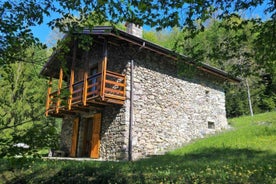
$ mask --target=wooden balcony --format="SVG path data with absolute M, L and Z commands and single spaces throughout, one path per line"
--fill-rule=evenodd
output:
M 79 81 L 72 84 L 64 88 L 61 88 L 61 84 L 59 84 L 59 88 L 57 91 L 51 92 L 51 85 L 50 83 L 47 96 L 46 109 L 46 116 L 50 115 L 53 116 L 60 116 L 66 114 L 74 113 L 75 111 L 86 110 L 92 107 L 103 106 L 110 104 L 123 104 L 126 98 L 126 79 L 125 75 L 120 74 L 106 70 L 105 71 L 91 76 L 84 76 L 84 80 Z

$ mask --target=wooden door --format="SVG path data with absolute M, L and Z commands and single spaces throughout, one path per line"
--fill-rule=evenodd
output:
M 72 138 L 71 143 L 70 157 L 76 157 L 77 151 L 77 145 L 78 137 L 79 123 L 79 119 L 78 117 L 74 119 L 73 124 Z
M 100 144 L 100 137 L 101 121 L 101 113 L 98 113 L 94 115 L 93 120 L 93 126 L 91 139 L 91 143 L 90 158 L 94 158 L 95 159 L 99 158 Z
M 83 136 L 83 140 L 82 155 L 84 157 L 90 157 L 91 143 L 92 132 L 93 119 L 91 118 L 87 118 L 84 122 Z

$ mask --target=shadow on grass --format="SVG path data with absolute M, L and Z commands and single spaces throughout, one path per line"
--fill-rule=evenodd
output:
M 208 149 L 199 150 L 191 154 L 179 155 L 168 154 L 161 156 L 157 156 L 133 162 L 100 162 L 86 161 L 82 162 L 72 161 L 44 161 L 45 167 L 39 166 L 42 162 L 38 161 L 32 165 L 33 169 L 29 169 L 31 173 L 21 171 L 22 173 L 20 177 L 17 177 L 7 183 L 161 183 L 209 183 L 213 182 L 218 183 L 272 183 L 276 181 L 276 155 L 271 153 L 247 149 L 238 149 L 226 148 L 222 149 L 216 148 L 206 148 Z

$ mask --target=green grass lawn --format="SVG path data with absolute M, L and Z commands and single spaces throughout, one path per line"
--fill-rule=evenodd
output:
M 63 161 L 40 159 L 0 159 L 0 183 L 236 183 L 276 183 L 276 111 L 270 113 L 260 114 L 253 117 L 245 117 L 230 119 L 229 122 L 232 125 L 233 129 L 220 134 L 203 139 L 198 140 L 180 149 L 175 150 L 162 156 L 157 156 L 133 162 L 110 162 L 88 161 Z

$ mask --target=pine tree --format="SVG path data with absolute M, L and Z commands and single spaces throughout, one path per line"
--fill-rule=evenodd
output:
M 47 81 L 39 76 L 39 72 L 42 67 L 43 62 L 45 62 L 46 56 L 45 51 L 37 48 L 28 48 L 25 53 L 30 57 L 24 59 L 24 61 L 7 64 L 1 67 L 0 74 L 1 75 L 0 82 L 0 88 L 2 89 L 0 92 L 0 130 L 1 134 L 0 143 L 0 156 L 7 156 L 31 154 L 37 153 L 38 149 L 45 148 L 52 146 L 56 143 L 56 135 L 57 131 L 56 126 L 56 122 L 52 119 L 47 119 L 44 117 L 45 107 L 45 94 L 47 90 Z M 22 147 L 19 143 L 25 143 L 22 145 L 29 145 L 28 149 Z

